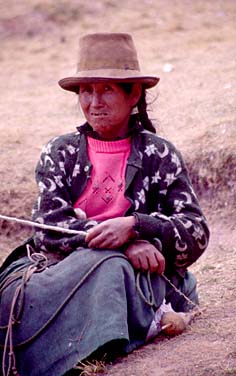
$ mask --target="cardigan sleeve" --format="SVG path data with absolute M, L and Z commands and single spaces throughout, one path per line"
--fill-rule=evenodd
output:
M 197 198 L 190 181 L 186 167 L 181 155 L 171 143 L 166 143 L 165 146 L 166 153 L 159 158 L 152 157 L 152 175 L 149 180 L 152 182 L 151 188 L 147 189 L 146 198 L 152 201 L 150 213 L 143 213 L 138 211 L 134 212 L 136 220 L 135 228 L 139 234 L 139 237 L 153 241 L 161 245 L 162 251 L 166 259 L 167 272 L 175 270 L 184 275 L 187 267 L 197 260 L 207 247 L 209 239 L 209 231 L 207 223 L 201 209 Z M 151 160 L 149 157 L 149 164 Z
M 64 228 L 85 231 L 98 222 L 78 218 L 74 210 L 71 195 L 71 180 L 73 176 L 79 168 L 78 161 L 75 163 L 77 152 L 76 148 L 73 143 L 61 137 L 52 140 L 44 147 L 39 161 L 36 168 L 36 180 L 39 191 L 38 197 L 32 212 L 32 217 L 34 221 L 44 224 L 58 226 Z M 47 252 L 69 253 L 78 247 L 84 244 L 84 237 L 80 235 L 70 235 L 53 231 L 35 229 L 34 240 L 36 247 Z

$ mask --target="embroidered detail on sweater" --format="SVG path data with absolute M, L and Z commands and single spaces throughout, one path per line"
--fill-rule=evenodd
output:
M 129 201 L 124 197 L 125 183 L 125 175 L 127 159 L 130 153 L 130 139 L 126 139 L 117 141 L 104 141 L 93 139 L 88 136 L 88 150 L 89 158 L 93 166 L 91 177 L 89 182 L 85 190 L 74 205 L 74 207 L 82 209 L 86 214 L 88 218 L 92 218 L 98 220 L 102 220 L 119 216 L 123 216 L 128 209 L 130 205 Z

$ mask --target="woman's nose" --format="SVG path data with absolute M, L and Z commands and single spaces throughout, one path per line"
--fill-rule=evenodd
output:
M 102 105 L 102 98 L 101 94 L 97 92 L 93 92 L 91 100 L 91 105 L 94 107 L 101 105 Z

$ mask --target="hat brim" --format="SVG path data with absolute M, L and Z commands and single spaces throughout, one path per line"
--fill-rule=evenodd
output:
M 90 72 L 80 72 L 79 76 L 74 76 L 68 77 L 61 79 L 58 83 L 62 89 L 74 92 L 78 92 L 80 84 L 89 83 L 109 82 L 118 83 L 141 83 L 146 89 L 151 88 L 155 86 L 159 82 L 160 78 L 152 76 L 142 76 L 140 72 L 136 71 L 129 71 L 125 77 L 124 70 L 119 76 L 119 72 L 112 72 L 112 74 L 104 74 L 104 72 Z

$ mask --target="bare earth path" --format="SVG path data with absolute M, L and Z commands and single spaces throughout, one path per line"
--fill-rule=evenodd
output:
M 208 250 L 191 269 L 198 277 L 201 306 L 204 312 L 183 335 L 171 339 L 159 337 L 148 345 L 107 367 L 106 375 L 149 376 L 175 375 L 187 376 L 236 375 L 236 236 L 235 225 L 236 203 L 236 44 L 236 2 L 232 0 L 195 0 L 145 0 L 141 2 L 133 0 L 98 0 L 94 2 L 39 0 L 6 1 L 0 0 L 0 59 L 1 74 L 0 87 L 1 92 L 0 109 L 0 214 L 30 218 L 30 211 L 36 195 L 34 179 L 34 168 L 39 156 L 42 145 L 52 137 L 72 130 L 82 122 L 74 95 L 61 91 L 56 80 L 75 71 L 78 36 L 88 32 L 105 31 L 121 31 L 133 33 L 143 68 L 151 73 L 160 75 L 161 79 L 158 91 L 153 91 L 150 97 L 152 118 L 157 120 L 158 131 L 173 142 L 180 148 L 188 164 L 192 179 L 210 224 L 211 238 Z M 9 251 L 29 234 L 29 230 L 0 220 L 0 259 L 3 260 Z

